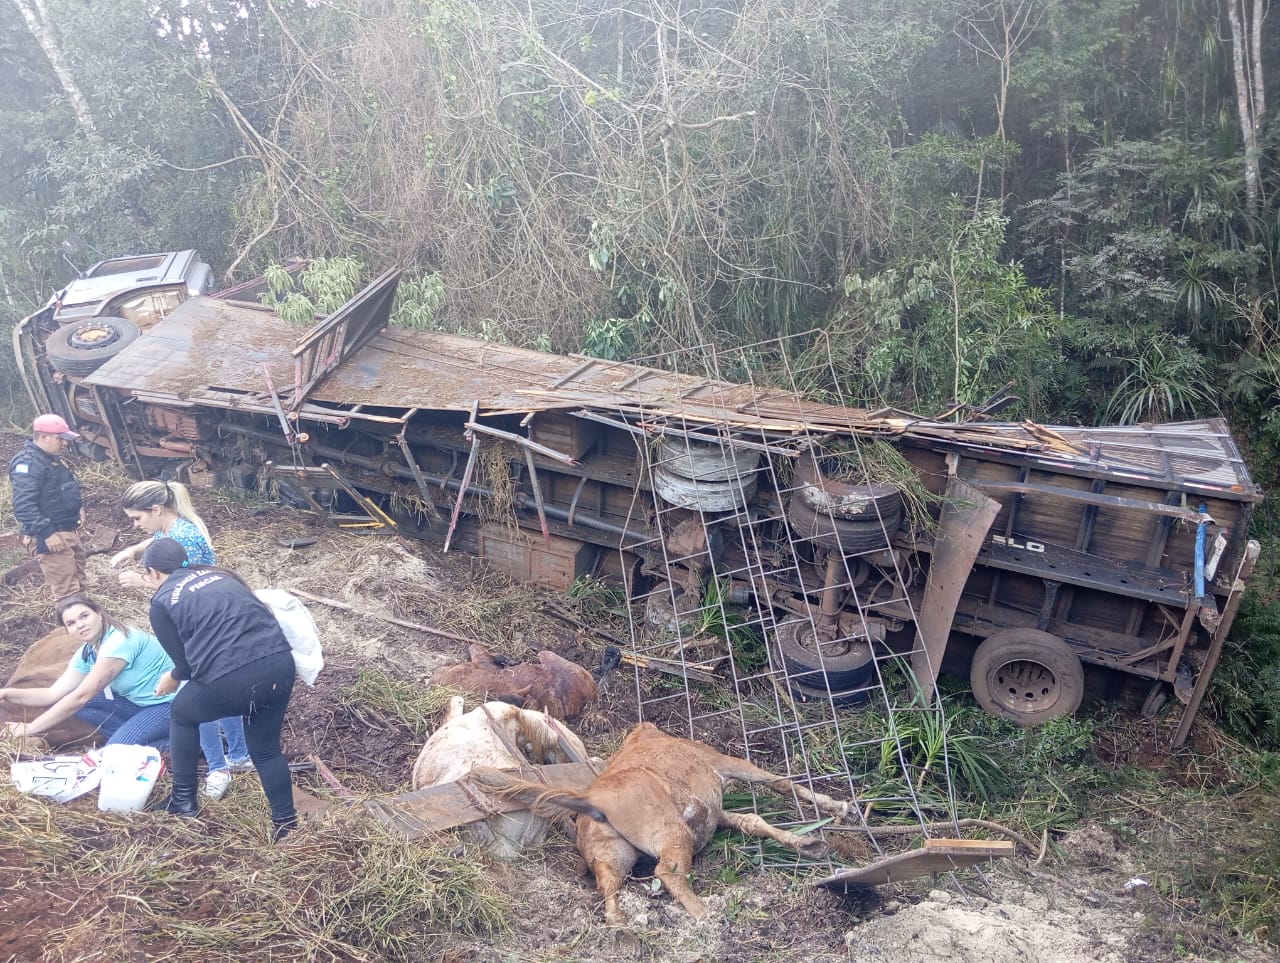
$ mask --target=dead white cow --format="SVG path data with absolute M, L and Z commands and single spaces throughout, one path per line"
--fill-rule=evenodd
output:
M 414 791 L 460 780 L 477 767 L 489 769 L 519 769 L 529 763 L 540 765 L 586 760 L 587 752 L 579 737 L 541 712 L 518 708 L 505 702 L 489 702 L 465 714 L 463 698 L 454 697 L 441 727 L 427 741 L 414 764 L 412 783 Z M 549 820 L 527 811 L 496 813 L 462 830 L 499 858 L 510 858 L 545 839 Z M 524 756 L 524 760 L 514 757 L 507 746 L 514 745 Z M 571 758 L 570 752 L 578 753 L 577 760 Z

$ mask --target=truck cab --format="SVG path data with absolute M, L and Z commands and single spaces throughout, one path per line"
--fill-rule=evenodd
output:
M 76 425 L 74 380 L 89 374 L 190 297 L 210 292 L 214 284 L 212 268 L 193 250 L 114 257 L 96 262 L 55 294 L 43 308 L 20 321 L 13 330 L 13 342 L 18 368 L 26 390 L 37 410 L 57 412 Z

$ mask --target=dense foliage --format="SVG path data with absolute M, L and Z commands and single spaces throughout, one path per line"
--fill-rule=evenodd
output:
M 760 357 L 781 360 L 810 346 L 809 330 L 823 330 L 838 359 L 829 378 L 850 400 L 932 411 L 984 401 L 1012 381 L 1022 402 L 1007 414 L 1057 421 L 1134 421 L 1225 414 L 1249 442 L 1257 476 L 1272 488 L 1280 470 L 1280 230 L 1274 83 L 1280 64 L 1280 34 L 1261 0 L 628 0 L 605 6 L 576 0 L 109 0 L 10 0 L 0 4 L 0 54 L 7 95 L 0 104 L 0 290 L 7 318 L 18 318 L 70 275 L 62 242 L 75 235 L 71 260 L 145 249 L 197 247 L 225 273 L 241 279 L 293 254 L 409 271 L 401 313 L 410 321 L 550 348 L 624 358 L 690 344 L 776 342 Z

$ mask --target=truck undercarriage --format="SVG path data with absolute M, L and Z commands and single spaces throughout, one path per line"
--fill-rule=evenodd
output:
M 36 405 L 66 415 L 91 444 L 140 476 L 176 475 L 198 484 L 228 483 L 272 489 L 331 523 L 399 531 L 477 554 L 513 576 L 565 590 L 587 575 L 619 581 L 644 614 L 633 657 L 674 663 L 687 681 L 706 671 L 741 683 L 764 679 L 788 700 L 856 704 L 889 657 L 906 657 L 927 697 L 956 636 L 977 645 L 969 665 L 971 687 L 986 709 L 1026 725 L 1073 712 L 1083 696 L 1085 664 L 1152 681 L 1151 705 L 1169 686 L 1189 706 L 1174 741 L 1180 744 L 1204 693 L 1258 551 L 1245 532 L 1260 494 L 1222 420 L 1138 427 L 1070 428 L 1021 423 L 933 421 L 895 410 L 869 411 L 810 400 L 795 390 L 722 379 L 725 370 L 751 373 L 750 361 L 699 351 L 663 359 L 664 368 L 554 355 L 438 333 L 386 328 L 399 275 L 391 271 L 306 333 L 288 326 L 268 306 L 218 297 L 193 297 L 125 342 L 98 318 L 67 331 L 48 310 L 24 321 L 14 334 L 19 361 Z M 727 642 L 730 628 L 758 645 L 751 659 L 700 641 L 709 634 Z

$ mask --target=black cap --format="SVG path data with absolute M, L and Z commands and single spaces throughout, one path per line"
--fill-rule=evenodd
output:
M 178 569 L 186 566 L 188 561 L 186 550 L 181 543 L 171 538 L 160 538 L 152 541 L 143 554 L 143 564 L 145 568 L 155 570 L 165 574 L 169 574 Z

